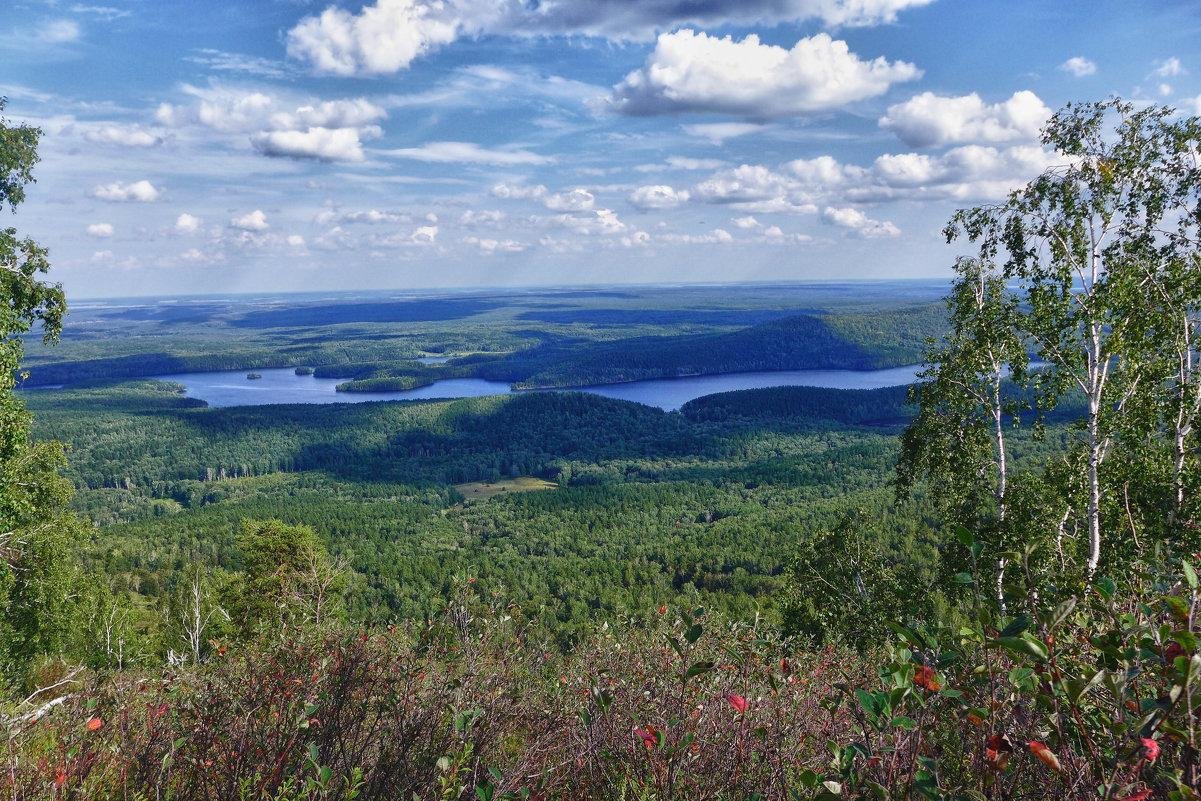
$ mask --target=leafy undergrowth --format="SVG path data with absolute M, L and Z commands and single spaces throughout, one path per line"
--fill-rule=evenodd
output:
M 503 609 L 481 606 L 465 591 L 438 620 L 407 629 L 332 630 L 288 634 L 265 644 L 222 644 L 205 665 L 152 675 L 92 676 L 39 721 L 12 729 L 1 750 L 6 798 L 387 799 L 734 801 L 848 798 L 1194 798 L 1197 764 L 1196 577 L 1188 567 L 1183 581 L 1142 583 L 1136 597 L 1121 597 L 1110 581 L 1038 614 L 935 631 L 897 625 L 900 641 L 864 656 L 831 645 L 798 653 L 757 625 L 718 623 L 702 610 L 661 610 L 652 625 L 604 631 L 566 656 L 548 648 Z

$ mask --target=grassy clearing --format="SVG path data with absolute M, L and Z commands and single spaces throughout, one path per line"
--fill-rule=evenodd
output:
M 539 478 L 527 476 L 521 476 L 515 478 L 492 481 L 472 482 L 454 485 L 456 490 L 467 500 L 486 500 L 501 494 L 542 491 L 558 488 L 558 484 Z

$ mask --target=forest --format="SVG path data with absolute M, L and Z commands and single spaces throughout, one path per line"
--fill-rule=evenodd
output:
M 42 246 L 0 230 L 5 336 L 0 353 L 0 670 L 3 798 L 489 799 L 787 801 L 847 798 L 1198 798 L 1201 655 L 1198 651 L 1201 379 L 1194 336 L 1201 331 L 1201 181 L 1197 181 L 1201 119 L 1112 100 L 1065 107 L 1044 128 L 1044 143 L 1075 160 L 1034 180 L 1001 205 L 958 211 L 945 232 L 963 250 L 951 282 L 564 290 L 393 299 L 264 297 L 89 303 L 71 313 Z M 492 378 L 550 390 L 448 400 L 211 407 L 170 378 L 184 371 L 275 367 L 352 381 L 343 391 L 457 377 Z M 569 389 L 652 377 L 829 367 L 861 369 L 922 363 L 917 384 L 864 391 L 792 386 L 709 394 L 673 412 Z M 0 201 L 18 207 L 37 158 L 38 130 L 1 124 Z

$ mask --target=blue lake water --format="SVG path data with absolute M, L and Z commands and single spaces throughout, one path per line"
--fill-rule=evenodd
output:
M 405 391 L 358 393 L 338 393 L 334 387 L 345 380 L 296 375 L 292 368 L 257 370 L 262 378 L 254 380 L 246 379 L 247 372 L 207 372 L 157 376 L 159 380 L 176 382 L 184 385 L 188 396 L 201 399 L 216 407 L 276 404 L 343 403 L 473 397 L 513 393 L 509 383 L 472 378 L 455 378 L 438 381 L 429 386 Z M 874 371 L 816 370 L 734 373 L 570 388 L 611 398 L 634 401 L 668 410 L 676 410 L 689 400 L 719 392 L 781 386 L 805 386 L 850 389 L 871 389 L 912 383 L 921 367 L 915 365 Z

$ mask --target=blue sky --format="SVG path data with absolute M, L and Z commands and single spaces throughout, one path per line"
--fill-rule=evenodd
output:
M 1115 95 L 1201 114 L 1201 17 L 1194 2 L 889 0 L 378 0 L 369 3 L 286 0 L 171 2 L 167 0 L 7 0 L 0 46 L 0 96 L 8 96 L 7 118 L 40 125 L 45 133 L 38 183 L 14 223 L 51 247 L 57 279 L 77 296 L 559 284 L 925 277 L 946 275 L 956 253 L 938 235 L 953 208 L 992 201 L 1058 160 L 1039 146 L 1036 132 L 1049 113 L 1066 102 Z

